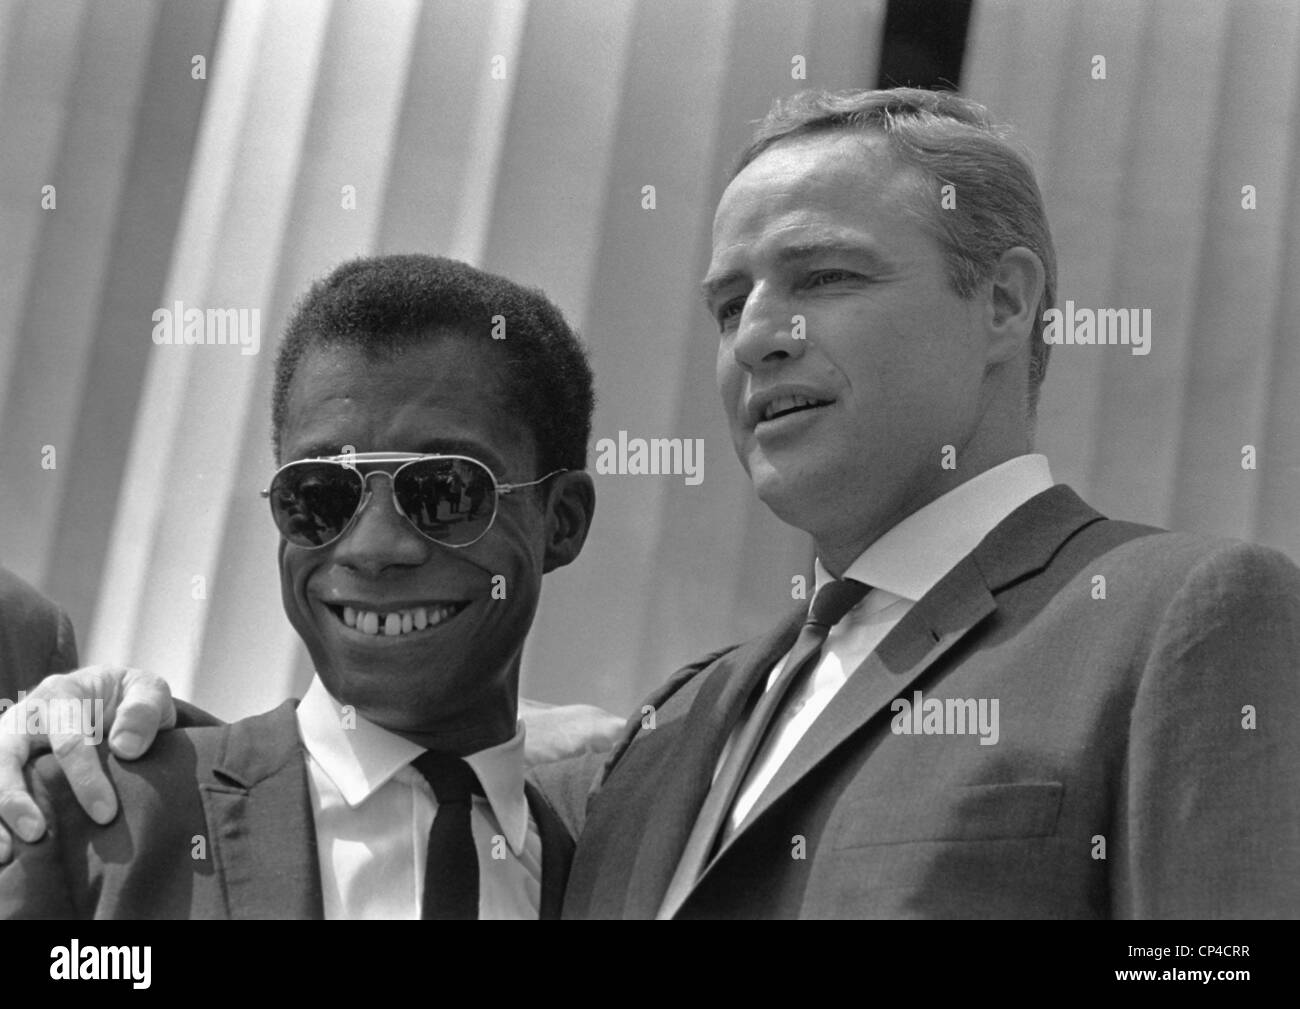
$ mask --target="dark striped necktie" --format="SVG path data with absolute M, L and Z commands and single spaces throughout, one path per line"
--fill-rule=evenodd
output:
M 869 586 L 849 578 L 827 582 L 817 592 L 805 622 L 776 681 L 758 698 L 751 713 L 737 733 L 735 741 L 710 789 L 663 902 L 675 906 L 695 885 L 712 856 L 738 791 L 763 743 L 767 730 L 794 683 L 816 666 L 829 632 L 869 591 Z

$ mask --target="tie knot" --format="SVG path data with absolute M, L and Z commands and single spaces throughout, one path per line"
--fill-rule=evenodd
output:
M 449 754 L 428 750 L 412 761 L 412 766 L 421 773 L 432 789 L 439 804 L 468 802 L 473 794 L 483 795 L 483 790 L 473 770 L 462 758 Z
M 865 595 L 870 588 L 866 584 L 850 579 L 838 579 L 826 583 L 817 591 L 806 622 L 828 628 L 832 627 L 850 611 Z

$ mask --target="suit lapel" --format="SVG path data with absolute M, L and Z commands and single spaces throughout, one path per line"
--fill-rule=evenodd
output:
M 323 918 L 323 910 L 313 814 L 293 702 L 287 702 L 271 712 L 227 726 L 211 768 L 211 780 L 200 785 L 214 863 L 220 875 L 229 918 Z M 525 792 L 542 844 L 541 919 L 559 918 L 575 842 L 538 788 L 526 781 Z
M 655 797 L 640 838 L 640 845 L 628 879 L 623 917 L 650 918 L 657 911 L 710 786 L 719 755 L 756 685 L 791 646 L 804 616 L 796 612 L 776 629 L 724 655 L 708 674 L 679 730 L 680 745 L 672 749 L 656 770 L 656 780 L 647 791 Z
M 942 583 L 943 592 L 933 591 L 917 604 L 851 675 L 837 695 L 789 755 L 740 826 L 719 849 L 714 860 L 723 857 L 742 832 L 861 727 L 873 719 L 997 607 L 974 562 L 968 557 Z
M 985 539 L 922 598 L 854 672 L 787 758 L 739 828 L 728 837 L 700 879 L 705 878 L 749 827 L 856 732 L 886 709 L 887 705 L 997 609 L 994 593 L 1015 581 L 1042 569 L 1065 541 L 1084 527 L 1103 518 L 1063 485 L 1057 485 L 1027 502 L 991 531 Z
M 231 918 L 323 918 L 323 909 L 314 824 L 306 771 L 294 713 L 295 702 L 288 701 L 268 713 L 234 723 L 222 733 L 209 780 L 199 780 L 214 862 Z
M 542 848 L 542 873 L 539 918 L 543 920 L 559 919 L 575 845 L 574 840 L 541 791 L 530 782 L 525 782 L 525 791 L 530 810 L 537 825 Z

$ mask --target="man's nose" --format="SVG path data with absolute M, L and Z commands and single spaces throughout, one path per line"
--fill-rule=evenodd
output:
M 397 509 L 393 497 L 391 475 L 382 472 L 369 474 L 365 480 L 369 494 L 350 529 L 334 546 L 334 562 L 373 577 L 390 566 L 412 566 L 422 564 L 428 559 L 430 544 Z
M 804 321 L 794 313 L 791 301 L 781 296 L 765 285 L 759 284 L 751 291 L 743 307 L 733 348 L 737 361 L 748 370 L 755 370 L 791 358 L 802 356 L 804 345 L 803 335 Z

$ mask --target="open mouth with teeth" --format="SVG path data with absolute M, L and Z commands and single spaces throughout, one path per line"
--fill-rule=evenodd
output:
M 778 398 L 767 404 L 763 411 L 759 422 L 765 422 L 795 413 L 828 405 L 829 401 L 825 401 L 797 395 L 791 395 Z
M 339 606 L 327 604 L 327 608 L 345 625 L 362 634 L 379 637 L 397 637 L 426 631 L 454 617 L 468 606 L 468 602 L 449 602 L 385 612 L 355 608 L 351 606 Z

